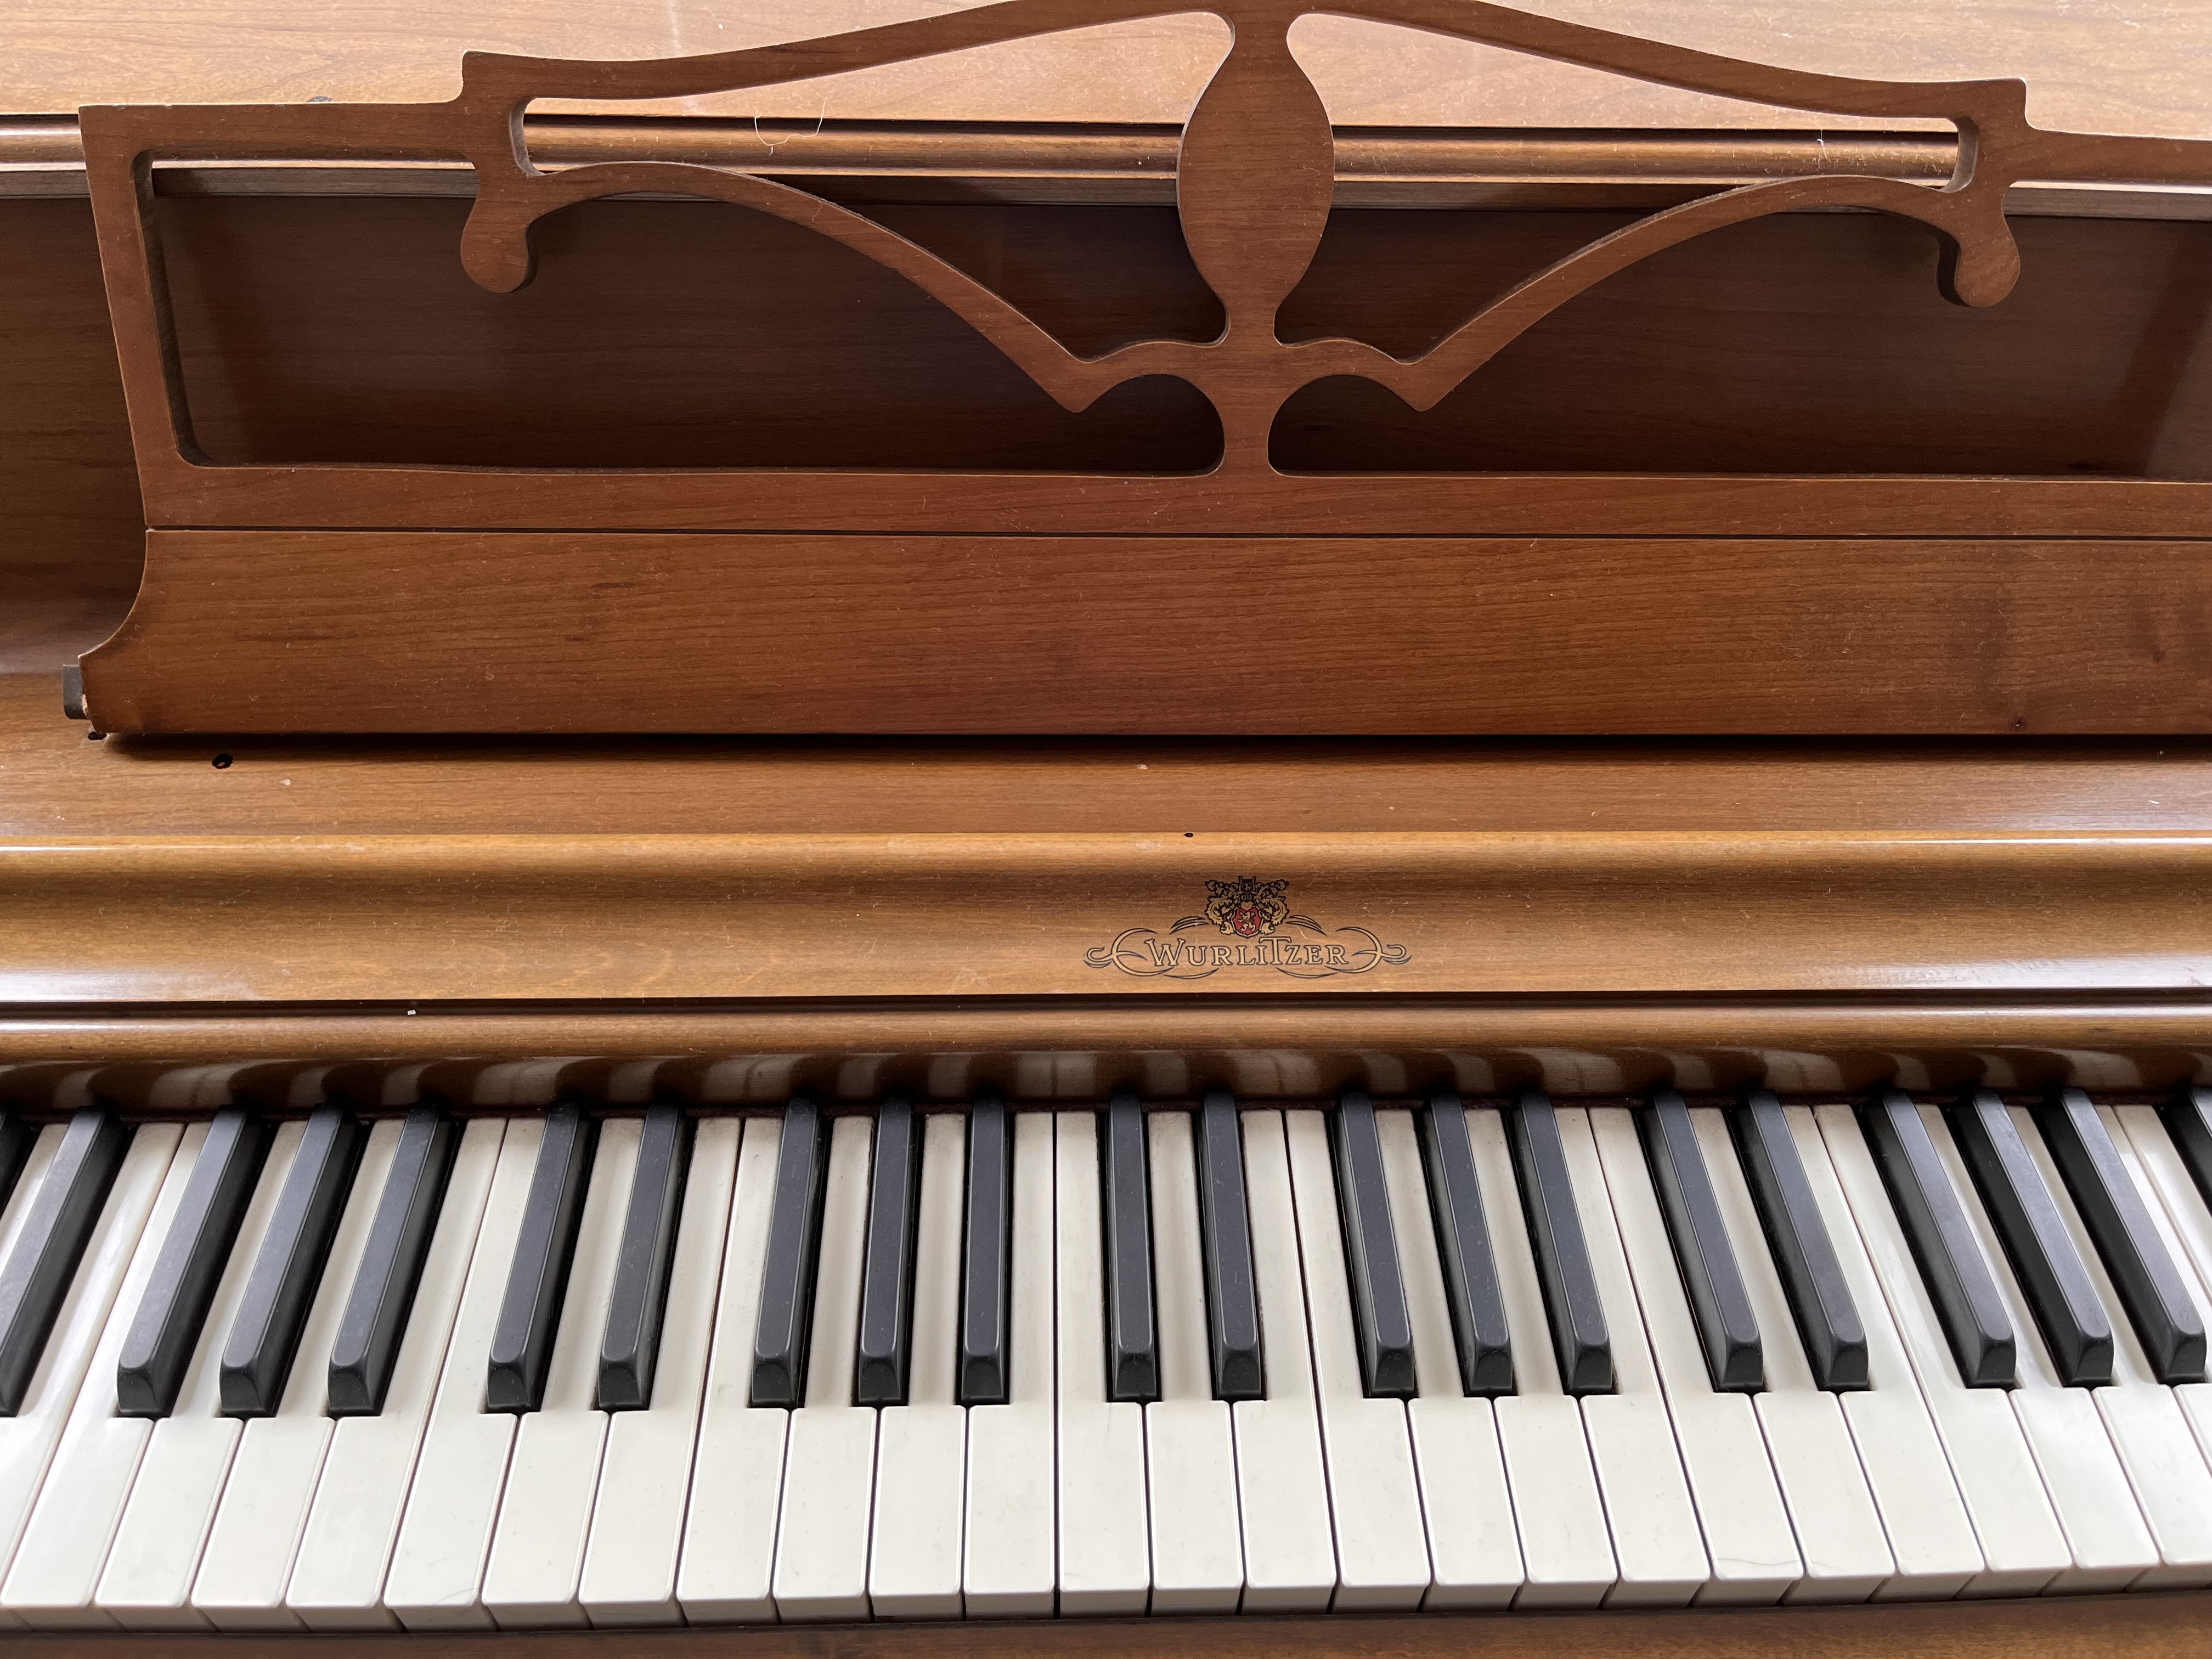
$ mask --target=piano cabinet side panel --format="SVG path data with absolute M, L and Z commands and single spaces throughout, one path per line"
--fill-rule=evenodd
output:
M 83 661 L 88 710 L 96 728 L 118 733 L 246 732 L 1514 733 L 2180 733 L 2212 728 L 2212 541 L 1439 538 L 803 536 L 723 534 L 194 531 L 150 532 L 145 584 L 122 630 Z

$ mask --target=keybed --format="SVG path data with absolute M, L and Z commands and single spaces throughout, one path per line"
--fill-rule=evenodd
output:
M 0 1613 L 36 1628 L 420 1629 L 1334 1609 L 1830 1601 L 2212 1585 L 2212 1386 L 2203 1380 L 2212 1281 L 2211 1103 L 1917 1098 L 1895 1090 L 1856 1106 L 1656 1097 L 1638 1106 L 1370 1099 L 1248 1110 L 1231 1099 L 1020 1110 L 999 1099 L 695 1121 L 678 1106 L 457 1121 L 429 1106 L 370 1124 L 335 1106 L 277 1124 L 229 1107 L 207 1124 L 131 1126 L 99 1109 L 40 1130 L 1 1124 L 0 1297 L 16 1392 L 0 1423 Z

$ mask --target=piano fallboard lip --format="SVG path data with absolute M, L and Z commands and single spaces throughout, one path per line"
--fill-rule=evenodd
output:
M 604 1002 L 1000 998 L 1209 1002 L 1224 996 L 1285 996 L 1303 1008 L 1396 997 L 2063 997 L 2204 993 L 2212 969 L 2212 832 L 1644 832 L 1200 833 L 1152 833 L 27 836 L 0 840 L 0 1006 Z

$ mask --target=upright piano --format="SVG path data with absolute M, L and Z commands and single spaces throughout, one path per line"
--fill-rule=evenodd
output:
M 2177 1654 L 2212 1643 L 2212 125 L 2183 92 L 2212 46 L 2178 22 L 2110 121 L 2064 67 L 2110 49 L 2106 24 L 1866 44 L 1861 74 L 1771 31 L 1684 43 L 1629 6 L 1516 11 L 1473 0 L 1010 0 L 752 38 L 468 52 L 442 97 L 325 63 L 188 96 L 109 46 L 115 97 L 0 123 L 11 615 L 0 631 L 0 1646 L 87 1656 L 199 1638 L 238 1651 L 649 1653 Z

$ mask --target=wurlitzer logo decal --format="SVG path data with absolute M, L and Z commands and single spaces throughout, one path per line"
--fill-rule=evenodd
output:
M 1386 943 L 1369 929 L 1355 926 L 1326 928 L 1310 916 L 1291 914 L 1286 880 L 1263 882 L 1247 875 L 1231 881 L 1207 881 L 1207 902 L 1202 913 L 1182 917 L 1163 929 L 1144 927 L 1127 928 L 1108 943 L 1086 951 L 1087 965 L 1145 977 L 1203 978 L 1229 969 L 1267 969 L 1306 979 L 1369 973 L 1381 966 L 1402 964 L 1411 958 L 1405 945 Z

